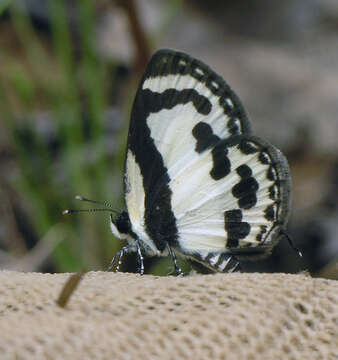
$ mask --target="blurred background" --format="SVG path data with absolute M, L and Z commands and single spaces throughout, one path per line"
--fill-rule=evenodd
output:
M 106 269 L 113 255 L 123 244 L 109 233 L 109 213 L 62 215 L 62 210 L 69 208 L 88 208 L 87 204 L 73 200 L 79 194 L 95 200 L 107 201 L 120 208 L 124 207 L 122 189 L 123 169 L 130 110 L 138 81 L 150 56 L 156 49 L 167 47 L 184 51 L 204 61 L 225 78 L 240 96 L 251 118 L 254 132 L 280 148 L 289 160 L 293 181 L 293 208 L 289 231 L 296 246 L 304 253 L 301 260 L 284 240 L 275 248 L 272 256 L 264 261 L 241 264 L 244 271 L 290 272 L 309 271 L 311 275 L 338 279 L 338 25 L 338 4 L 337 0 L 232 1 L 136 0 L 76 0 L 0 0 L 0 268 L 25 271 L 63 272 Z M 165 275 L 172 271 L 171 259 L 146 259 L 146 273 Z M 127 255 L 122 271 L 137 272 L 137 261 L 133 255 Z M 186 272 L 190 264 L 179 262 Z

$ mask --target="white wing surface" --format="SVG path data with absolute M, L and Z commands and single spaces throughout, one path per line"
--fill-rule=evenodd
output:
M 161 50 L 154 55 L 147 68 L 136 96 L 133 108 L 128 141 L 125 179 L 126 187 L 126 203 L 133 230 L 146 245 L 154 251 L 165 252 L 168 244 L 182 254 L 221 270 L 227 261 L 219 255 L 228 253 L 244 257 L 266 252 L 274 246 L 281 229 L 285 227 L 289 210 L 290 188 L 290 176 L 286 160 L 278 150 L 265 141 L 251 135 L 249 122 L 245 111 L 238 98 L 224 80 L 203 63 L 185 54 L 169 50 Z

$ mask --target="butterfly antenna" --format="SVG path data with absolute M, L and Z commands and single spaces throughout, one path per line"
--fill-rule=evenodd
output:
M 95 208 L 93 209 L 67 209 L 62 212 L 63 215 L 76 213 L 83 212 L 95 212 L 102 211 L 109 212 L 116 211 L 108 208 Z
M 117 213 L 118 213 L 122 212 L 109 203 L 104 201 L 101 202 L 101 201 L 92 200 L 79 195 L 78 195 L 74 197 L 76 198 L 74 199 L 78 200 L 93 203 L 101 205 L 108 208 Z
M 289 243 L 289 244 L 293 250 L 294 250 L 298 253 L 299 257 L 303 257 L 303 255 L 301 251 L 294 245 L 292 240 L 290 236 L 286 231 L 282 230 L 281 231 L 281 232 L 286 238 Z

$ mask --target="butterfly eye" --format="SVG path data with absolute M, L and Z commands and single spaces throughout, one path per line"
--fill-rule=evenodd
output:
M 124 211 L 119 214 L 115 221 L 116 227 L 119 232 L 123 234 L 129 234 L 131 230 L 131 225 L 128 213 Z

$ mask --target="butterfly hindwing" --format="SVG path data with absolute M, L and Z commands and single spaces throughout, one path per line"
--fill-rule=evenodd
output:
M 152 57 L 143 76 L 133 105 L 126 157 L 125 182 L 126 204 L 133 230 L 147 250 L 156 254 L 164 254 L 168 244 L 178 252 L 201 262 L 216 270 L 221 270 L 227 263 L 228 258 L 225 254 L 249 255 L 251 251 L 264 253 L 274 242 L 276 229 L 285 226 L 289 204 L 290 178 L 286 161 L 282 154 L 274 147 L 261 139 L 251 136 L 250 125 L 245 111 L 239 99 L 223 79 L 203 63 L 185 54 L 169 50 L 160 50 Z
M 205 152 L 194 165 L 179 177 L 172 180 L 170 186 L 173 190 L 173 208 L 179 210 L 175 213 L 180 236 L 179 244 L 184 254 L 192 254 L 202 260 L 207 260 L 210 266 L 211 254 L 216 258 L 222 253 L 226 252 L 235 255 L 239 258 L 266 255 L 272 248 L 277 238 L 279 230 L 285 227 L 289 212 L 290 184 L 288 169 L 283 155 L 275 148 L 261 139 L 250 136 L 239 136 L 231 141 L 222 141 L 209 151 Z M 226 176 L 214 178 L 211 174 L 215 169 L 213 157 L 215 153 L 226 156 L 228 161 L 228 170 Z M 181 184 L 182 179 L 189 176 L 193 179 L 200 178 L 202 182 L 189 182 L 189 191 L 184 195 Z

